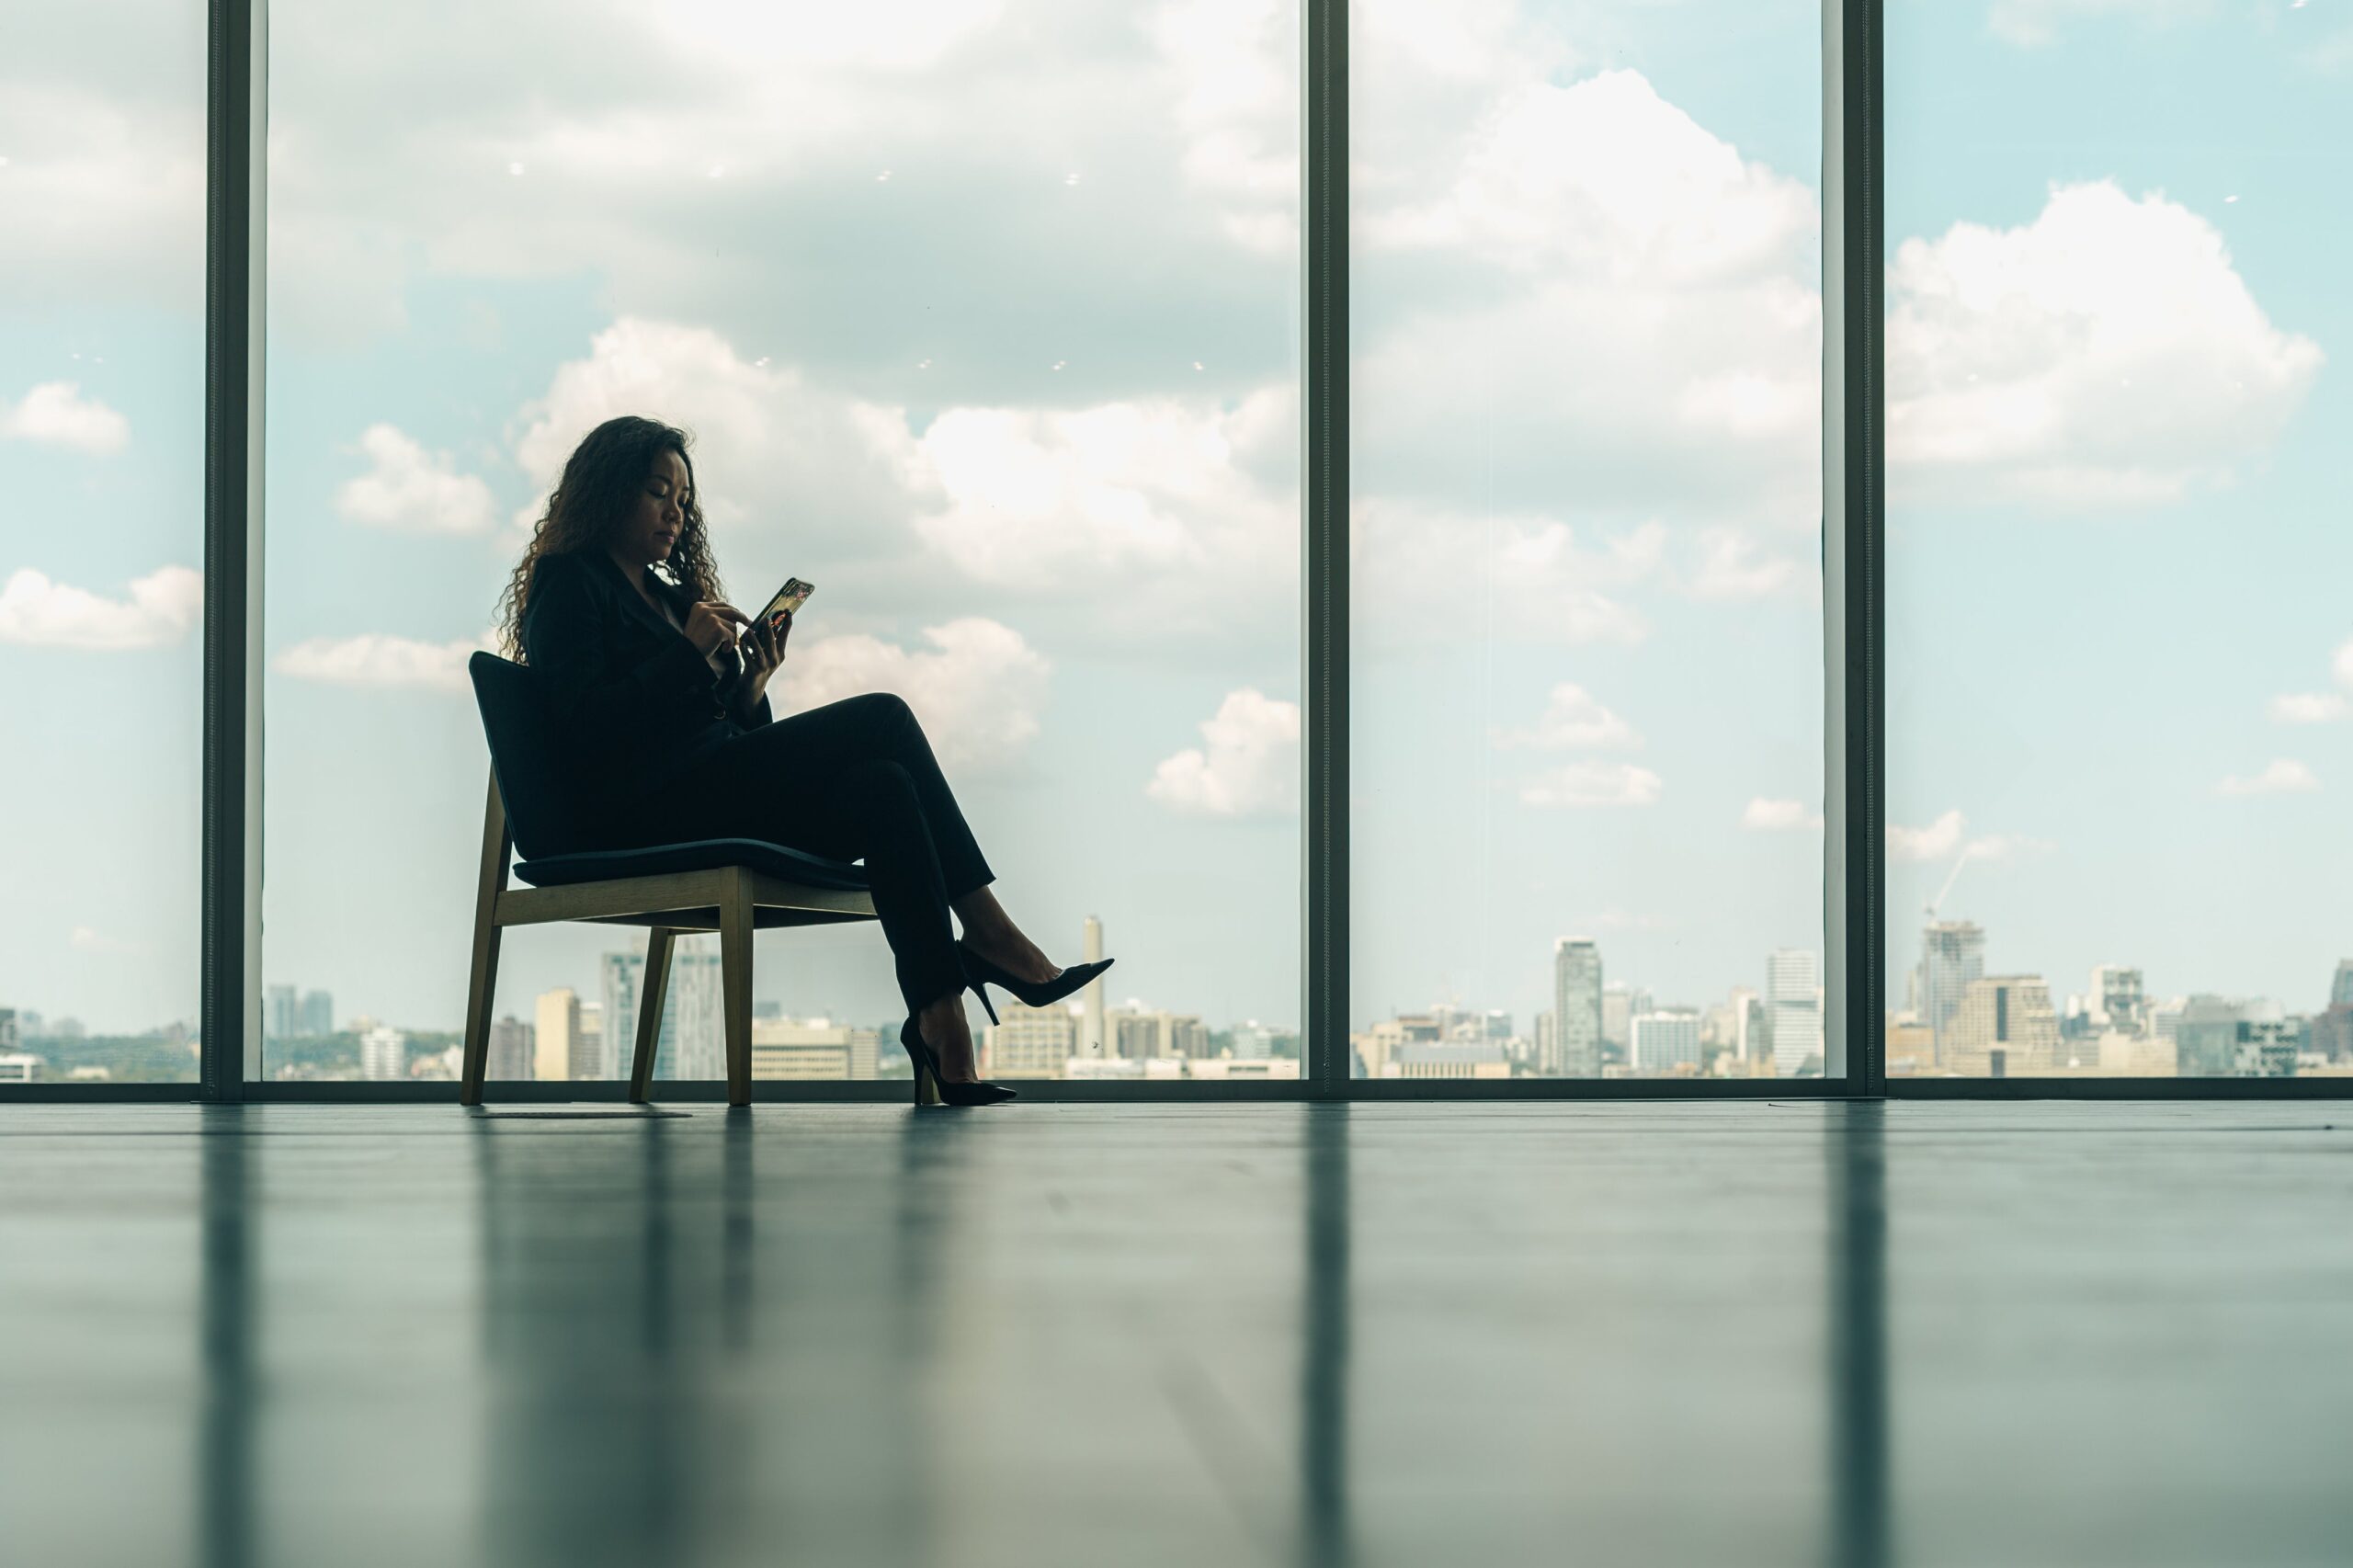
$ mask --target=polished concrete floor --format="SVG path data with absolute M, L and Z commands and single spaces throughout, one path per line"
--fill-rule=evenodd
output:
M 2353 1118 L 2326 1105 L 1778 1104 L 1114 1107 L 580 1109 L 0 1107 L 0 1560 L 12 1564 L 2314 1564 L 2353 1562 Z

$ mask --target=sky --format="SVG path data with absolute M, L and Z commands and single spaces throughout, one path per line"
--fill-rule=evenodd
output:
M 1105 920 L 1112 1000 L 1295 1026 L 1300 949 L 1298 12 L 1262 0 L 890 0 L 864 6 L 278 4 L 271 6 L 266 413 L 265 980 L 333 991 L 338 1015 L 448 1028 L 460 1017 L 486 757 L 461 669 L 570 445 L 622 411 L 687 425 L 725 581 L 754 603 L 791 573 L 819 584 L 774 691 L 782 710 L 892 688 L 923 717 L 1018 919 L 1064 962 L 1088 914 Z M 1770 949 L 1822 945 L 1819 15 L 1787 3 L 1378 4 L 1353 11 L 1353 1024 L 1448 998 L 1533 1017 L 1559 935 L 1597 937 L 1608 976 L 1695 1006 L 1760 983 Z M 2353 777 L 2345 430 L 2342 189 L 2353 161 L 2353 8 L 2341 0 L 1890 0 L 1888 30 L 1891 970 L 1908 966 L 1923 906 L 1985 924 L 1992 968 L 2046 974 L 2062 997 L 2097 962 L 2142 962 L 2152 992 L 2268 994 L 2309 1007 L 2353 939 L 2336 889 L 2353 871 L 2333 801 Z M 9 709 L 0 1003 L 129 1031 L 195 1014 L 201 579 L 202 7 L 98 0 L 13 19 L 0 90 L 0 680 Z M 795 1012 L 881 1021 L 896 1006 L 880 933 L 871 927 L 763 937 L 758 993 Z M 584 927 L 509 934 L 500 1007 L 593 978 L 612 934 Z

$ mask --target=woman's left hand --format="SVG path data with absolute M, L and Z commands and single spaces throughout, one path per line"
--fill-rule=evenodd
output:
M 760 701 L 769 677 L 782 663 L 791 625 L 790 613 L 784 614 L 781 625 L 773 631 L 765 621 L 746 630 L 737 645 L 745 663 L 737 688 L 737 697 L 742 706 L 749 710 Z

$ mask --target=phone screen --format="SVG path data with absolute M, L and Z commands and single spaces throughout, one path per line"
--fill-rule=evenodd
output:
M 813 592 L 813 585 L 795 577 L 790 577 L 769 602 L 759 617 L 759 621 L 772 631 L 780 631 L 783 617 L 797 612 Z

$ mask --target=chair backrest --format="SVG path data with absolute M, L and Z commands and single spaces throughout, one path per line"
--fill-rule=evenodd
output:
M 581 849 L 586 842 L 578 794 L 578 766 L 566 766 L 550 731 L 532 670 L 486 652 L 475 652 L 468 665 L 515 847 L 526 860 Z

